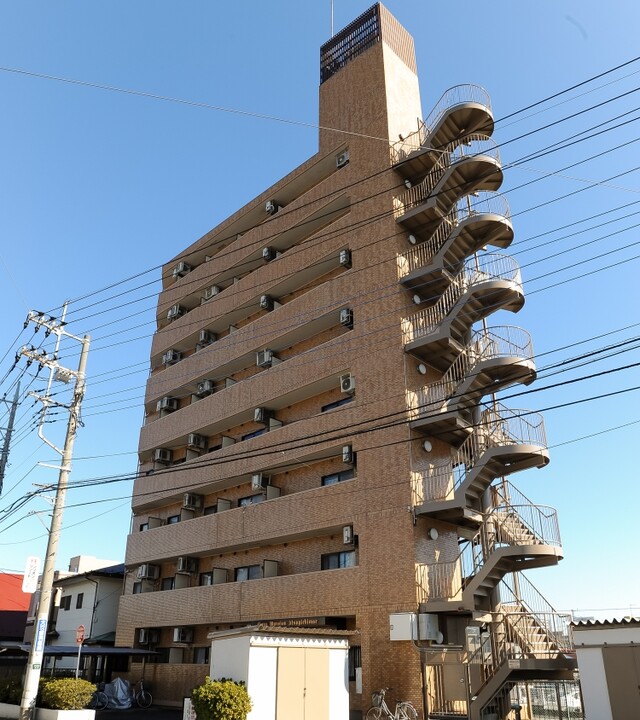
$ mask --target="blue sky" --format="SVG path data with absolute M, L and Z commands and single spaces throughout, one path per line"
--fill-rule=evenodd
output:
M 315 124 L 317 120 L 319 46 L 330 37 L 330 2 L 188 2 L 140 1 L 95 3 L 0 2 L 0 204 L 0 276 L 3 304 L 0 377 L 9 369 L 27 309 L 48 310 L 133 275 L 131 282 L 71 304 L 69 331 L 93 336 L 83 422 L 76 444 L 72 480 L 133 472 L 159 273 L 151 271 L 317 151 L 317 131 L 306 127 L 15 73 L 16 69 Z M 518 317 L 494 317 L 493 324 L 516 323 L 531 331 L 542 375 L 535 388 L 640 361 L 634 337 L 640 336 L 638 236 L 640 197 L 638 134 L 640 63 L 636 63 L 498 124 L 495 133 L 505 166 L 505 191 L 514 217 L 516 239 L 510 251 L 522 266 L 528 303 Z M 605 6 L 592 0 L 526 3 L 498 0 L 485 7 L 407 0 L 390 0 L 386 5 L 415 37 L 424 116 L 447 88 L 460 83 L 482 84 L 490 93 L 497 119 L 629 60 L 636 54 L 640 7 L 628 1 Z M 637 391 L 546 412 L 550 467 L 511 478 L 532 500 L 558 508 L 565 558 L 558 569 L 533 571 L 528 575 L 556 607 L 614 616 L 640 608 L 640 581 L 636 572 L 637 471 L 632 461 L 640 428 Z M 60 569 L 77 553 L 122 560 L 130 519 L 130 482 L 69 491 L 58 557 Z M 0 513 L 39 483 L 53 483 L 55 471 L 35 465 L 57 459 L 28 432 L 34 408 L 31 398 L 20 406 L 15 444 L 0 506 Z M 48 503 L 35 498 L 14 513 L 0 515 L 0 569 L 21 570 L 28 555 L 44 555 Z M 545 408 L 640 385 L 637 367 L 508 401 L 512 407 Z M 624 113 L 623 126 L 510 169 L 509 164 Z M 624 353 L 555 375 L 542 367 L 621 342 Z M 369 7 L 369 1 L 335 0 L 336 31 Z M 538 132 L 531 131 L 624 93 L 628 95 Z M 55 441 L 62 443 L 63 415 L 46 430 Z M 3 393 L 24 364 L 24 360 L 0 388 Z M 72 344 L 66 343 L 68 363 L 77 361 Z

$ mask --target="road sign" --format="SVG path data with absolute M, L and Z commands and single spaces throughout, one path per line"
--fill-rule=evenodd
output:
M 39 557 L 31 556 L 27 558 L 23 579 L 22 592 L 27 593 L 33 593 L 36 591 L 39 571 L 40 562 Z
M 85 626 L 83 625 L 79 625 L 76 630 L 76 643 L 80 645 L 84 642 L 85 636 Z

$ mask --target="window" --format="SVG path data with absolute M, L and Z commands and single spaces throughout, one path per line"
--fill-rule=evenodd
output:
M 321 412 L 325 412 L 347 404 L 353 401 L 354 397 L 350 395 L 338 400 L 327 404 L 321 407 Z
M 178 515 L 174 515 L 167 517 L 167 524 L 174 524 L 180 522 L 180 514 L 176 514 Z
M 356 565 L 355 551 L 342 551 L 344 552 L 339 552 L 321 555 L 321 570 L 328 570 L 352 567 Z
M 169 662 L 169 648 L 155 648 L 155 654 L 149 656 L 147 662 L 152 663 L 163 664 Z
M 205 646 L 203 647 L 198 647 L 194 648 L 193 655 L 193 662 L 196 664 L 209 664 L 209 656 L 210 646 Z
M 238 567 L 235 571 L 235 580 L 238 581 L 258 579 L 262 578 L 262 570 L 261 565 L 249 565 L 251 566 Z
M 78 593 L 78 595 L 76 601 L 76 609 L 81 609 L 83 605 L 83 599 L 84 593 Z
M 139 527 L 140 532 L 143 532 L 148 530 L 149 528 L 149 526 L 148 522 L 144 522 L 146 523 L 141 523 Z
M 67 595 L 62 597 L 60 603 L 60 609 L 66 611 L 70 610 L 71 602 L 71 595 Z
M 175 586 L 175 577 L 171 577 L 163 578 L 161 581 L 161 590 L 173 590 Z
M 205 572 L 200 574 L 199 579 L 199 585 L 204 586 L 213 585 L 213 572 Z
M 217 505 L 212 505 L 204 507 L 203 514 L 205 516 L 215 514 L 217 511 Z
M 327 475 L 322 477 L 322 485 L 325 486 L 331 485 L 347 480 L 354 479 L 354 471 L 353 467 L 348 469 L 340 472 Z
M 247 440 L 261 435 L 267 432 L 267 428 L 261 428 L 257 430 L 242 436 L 242 441 Z
M 138 594 L 142 593 L 142 582 L 138 581 L 139 582 L 134 582 L 132 592 L 134 594 Z
M 361 653 L 361 647 L 354 645 L 349 647 L 348 654 L 348 678 L 351 682 L 356 680 L 356 668 L 362 668 Z
M 245 507 L 254 504 L 262 502 L 266 499 L 266 495 L 263 493 L 253 495 L 244 497 L 243 497 L 238 500 L 238 507 Z

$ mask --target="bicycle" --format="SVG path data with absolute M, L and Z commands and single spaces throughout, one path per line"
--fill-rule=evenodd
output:
M 147 708 L 151 706 L 153 699 L 151 693 L 144 686 L 143 680 L 141 678 L 137 685 L 132 688 L 132 696 L 139 708 Z
M 395 712 L 392 714 L 385 700 L 385 694 L 391 688 L 383 688 L 378 691 L 371 694 L 373 705 L 367 712 L 365 716 L 366 720 L 381 720 L 386 717 L 389 720 L 417 720 L 418 714 L 416 710 L 409 701 L 396 701 Z
M 108 698 L 106 694 L 103 690 L 103 684 L 100 684 L 96 689 L 93 694 L 87 706 L 88 708 L 96 710 L 105 710 L 108 705 Z

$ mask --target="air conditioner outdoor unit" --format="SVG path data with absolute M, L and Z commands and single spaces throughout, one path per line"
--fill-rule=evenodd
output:
M 265 205 L 265 212 L 269 215 L 273 215 L 281 209 L 276 200 L 268 200 Z
M 179 262 L 174 268 L 172 273 L 173 279 L 177 279 L 184 276 L 191 271 L 192 267 L 185 262 Z
M 260 297 L 259 304 L 260 308 L 265 310 L 270 311 L 274 309 L 274 302 L 273 298 L 269 295 L 265 294 Z
M 262 407 L 254 408 L 254 422 L 264 424 L 268 424 L 273 415 L 272 411 L 266 408 Z
M 351 444 L 342 446 L 342 462 L 346 464 L 353 464 L 355 456 Z
M 191 493 L 185 493 L 183 496 L 183 507 L 191 509 L 198 509 L 202 507 L 203 497 L 202 495 Z
M 165 448 L 157 448 L 154 452 L 153 458 L 155 462 L 163 463 L 167 463 L 171 462 L 172 458 L 172 450 Z
M 172 306 L 167 313 L 167 320 L 174 320 L 182 316 L 185 312 L 183 307 L 178 304 Z
M 163 397 L 158 403 L 158 410 L 173 411 L 178 410 L 178 399 L 171 397 Z
M 343 393 L 352 394 L 355 392 L 356 383 L 355 382 L 355 377 L 351 373 L 347 373 L 340 376 L 340 388 Z
M 354 540 L 353 525 L 348 525 L 343 527 L 342 534 L 343 532 L 343 545 L 349 545 L 353 544 Z
M 221 292 L 222 288 L 217 285 L 213 285 L 205 288 L 203 296 L 205 300 L 209 300 Z
M 251 485 L 253 490 L 259 490 L 264 489 L 268 486 L 270 481 L 270 477 L 262 473 L 258 473 L 252 475 Z
M 256 355 L 256 363 L 258 367 L 267 368 L 271 367 L 273 363 L 274 355 L 272 350 L 268 349 L 263 349 L 265 350 L 258 351 Z
M 346 166 L 349 162 L 349 150 L 345 150 L 337 155 L 336 156 L 336 166 L 338 169 Z
M 148 580 L 157 580 L 160 574 L 160 570 L 159 566 L 150 564 L 143 564 L 138 567 L 137 574 L 137 578 L 141 580 L 147 579 Z
M 197 388 L 197 393 L 198 397 L 206 397 L 214 392 L 214 381 L 208 379 L 202 381 L 198 383 Z
M 155 643 L 159 641 L 159 633 L 158 629 L 154 628 L 141 628 L 139 631 L 139 635 L 138 639 L 140 645 L 147 645 L 151 643 Z
M 344 326 L 349 328 L 353 328 L 353 310 L 350 308 L 345 308 L 340 310 L 339 318 L 340 324 Z
M 178 557 L 176 571 L 182 573 L 192 573 L 197 571 L 198 567 L 198 559 L 193 557 L 183 556 Z
M 352 265 L 351 260 L 351 253 L 349 249 L 345 249 L 340 251 L 339 256 L 339 264 L 347 268 L 351 268 Z
M 191 448 L 200 449 L 206 449 L 207 445 L 207 437 L 194 433 L 188 434 L 187 443 L 187 447 Z
M 164 353 L 162 359 L 162 363 L 166 366 L 173 365 L 181 360 L 181 352 L 176 350 L 169 350 Z
M 199 334 L 199 338 L 198 342 L 201 344 L 210 344 L 216 340 L 216 335 L 212 332 L 208 330 L 200 330 Z
M 178 643 L 188 643 L 192 642 L 193 638 L 193 629 L 184 627 L 175 627 L 173 634 L 173 642 Z

